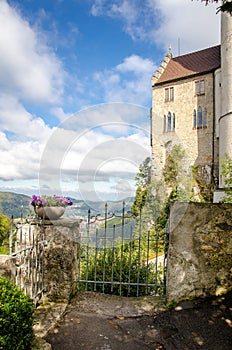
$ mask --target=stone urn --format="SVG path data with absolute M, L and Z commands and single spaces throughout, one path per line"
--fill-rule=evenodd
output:
M 39 218 L 50 220 L 56 220 L 60 218 L 64 213 L 65 211 L 65 207 L 59 206 L 50 207 L 46 206 L 42 207 L 36 207 L 35 205 L 34 210 L 35 212 Z

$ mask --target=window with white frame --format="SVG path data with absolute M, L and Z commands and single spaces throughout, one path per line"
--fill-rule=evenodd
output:
M 205 94 L 205 80 L 199 80 L 195 82 L 195 93 L 196 95 L 200 95 Z
M 170 88 L 165 88 L 165 102 L 172 101 L 174 101 L 174 87 L 168 87 Z

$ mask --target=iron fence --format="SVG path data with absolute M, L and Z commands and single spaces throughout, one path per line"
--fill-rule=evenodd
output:
M 148 224 L 143 221 L 142 210 L 136 218 L 131 212 L 125 212 L 125 204 L 123 202 L 122 211 L 110 212 L 106 203 L 104 215 L 92 215 L 89 209 L 86 225 L 82 225 L 79 250 L 78 275 L 76 280 L 79 290 L 91 291 L 115 294 L 122 296 L 136 296 L 152 294 L 155 295 L 165 295 L 166 289 L 166 262 L 168 239 L 168 228 L 162 230 L 158 230 L 155 224 Z
M 11 232 L 10 237 L 10 254 L 15 266 L 13 278 L 16 285 L 32 298 L 35 303 L 41 298 L 43 293 L 46 289 L 44 285 L 44 265 L 45 247 L 47 243 L 45 235 L 45 230 L 42 221 L 35 218 L 22 218 L 16 221 L 12 218 Z

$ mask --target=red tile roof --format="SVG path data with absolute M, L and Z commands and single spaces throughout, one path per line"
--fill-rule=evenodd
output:
M 184 55 L 176 57 L 171 59 L 162 75 L 161 75 L 156 84 L 162 83 L 179 79 L 197 74 L 210 72 L 220 67 L 220 45 L 212 47 L 203 50 Z

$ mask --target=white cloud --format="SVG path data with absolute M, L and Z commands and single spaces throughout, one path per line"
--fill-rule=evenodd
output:
M 61 63 L 41 39 L 38 33 L 30 27 L 29 23 L 23 18 L 17 10 L 10 6 L 5 0 L 1 0 L 0 9 L 0 89 L 6 92 L 28 101 L 44 102 L 53 103 L 60 100 L 63 90 L 63 82 L 64 74 Z
M 0 174 L 0 179 L 5 181 L 5 189 L 9 186 L 10 180 L 34 180 L 40 175 L 40 185 L 43 190 L 46 186 L 54 192 L 60 192 L 60 188 L 72 189 L 79 186 L 82 193 L 87 182 L 88 191 L 91 187 L 93 193 L 95 184 L 104 182 L 109 184 L 105 188 L 110 193 L 110 188 L 115 188 L 120 179 L 133 181 L 138 166 L 149 153 L 149 134 L 144 125 L 149 114 L 145 108 L 133 105 L 119 104 L 100 105 L 80 112 L 76 115 L 64 120 L 59 128 L 50 129 L 38 118 L 34 118 L 12 99 L 12 110 L 8 109 L 9 115 L 5 114 L 1 122 L 7 122 L 4 127 L 17 133 L 11 141 L 4 132 L 0 132 L 0 157 L 1 161 Z M 22 124 L 18 123 L 14 126 L 14 118 L 11 118 L 11 110 L 14 115 L 19 115 Z M 29 135 L 34 135 L 34 139 L 29 137 Z M 44 137 L 47 129 L 47 138 Z
M 39 167 L 39 163 L 42 146 L 39 142 L 35 142 L 29 141 L 24 143 L 16 141 L 9 142 L 5 134 L 1 132 L 0 135 L 1 146 L 0 151 L 1 166 L 0 169 L 0 179 L 9 181 L 14 179 L 29 179 L 36 178 L 38 173 Z
M 130 57 L 126 57 L 124 60 L 124 62 L 116 66 L 116 70 L 123 73 L 131 72 L 135 74 L 136 75 L 140 76 L 144 74 L 149 74 L 149 72 L 151 72 L 154 67 L 154 63 L 150 60 L 149 59 L 145 59 L 137 55 L 131 55 Z
M 131 23 L 135 22 L 138 16 L 138 11 L 136 8 L 135 3 L 135 1 L 133 5 L 130 1 L 126 0 L 116 1 L 100 0 L 96 0 L 92 6 L 91 10 L 91 14 L 95 16 L 103 15 L 106 14 L 107 16 L 114 17 L 122 17 L 127 23 Z
M 216 14 L 216 9 L 219 4 L 212 4 L 205 6 L 201 1 L 193 0 L 144 0 L 146 1 L 136 0 L 130 2 L 126 0 L 116 0 L 112 1 L 104 0 L 96 0 L 92 8 L 92 14 L 96 16 L 102 16 L 117 17 L 123 22 L 125 32 L 134 40 L 140 40 L 158 45 L 162 49 L 167 51 L 170 45 L 172 46 L 175 56 L 178 52 L 178 38 L 180 39 L 181 53 L 189 52 L 218 44 L 219 40 L 219 24 L 220 16 Z
M 140 39 L 145 39 L 146 35 L 145 25 L 149 27 L 150 19 L 150 11 L 147 10 L 146 2 L 139 0 L 135 0 L 132 2 L 128 0 L 116 0 L 112 1 L 104 0 L 95 0 L 91 10 L 92 15 L 97 16 L 105 15 L 114 18 L 118 18 L 122 20 L 124 27 L 123 26 L 124 31 L 128 33 L 132 38 L 133 40 Z
M 55 107 L 51 108 L 51 113 L 58 118 L 60 122 L 62 122 L 66 119 L 70 117 L 72 115 L 69 113 L 65 113 L 62 107 Z
M 0 94 L 0 129 L 4 131 L 14 133 L 16 139 L 29 139 L 40 140 L 40 142 L 45 142 L 50 135 L 52 130 L 47 126 L 42 118 L 32 116 L 25 108 L 17 99 L 13 97 L 8 95 Z
M 167 49 L 170 44 L 173 47 L 175 56 L 178 54 L 178 37 L 180 41 L 180 53 L 183 54 L 189 52 L 194 51 L 215 45 L 219 43 L 220 23 L 220 15 L 216 13 L 217 4 L 210 4 L 208 7 L 199 1 L 173 0 L 149 0 L 149 8 L 158 10 L 161 15 L 162 21 L 161 21 L 158 29 L 150 33 L 153 37 L 158 45 Z
M 150 154 L 149 135 L 147 128 L 149 121 L 149 111 L 143 107 L 139 106 L 120 103 L 111 103 L 97 106 L 81 111 L 75 115 L 65 120 L 54 132 L 47 143 L 40 164 L 40 187 L 45 189 L 45 185 L 51 189 L 58 188 L 58 192 L 69 189 L 77 188 L 85 197 L 91 192 L 94 197 L 95 186 L 101 187 L 103 192 L 113 191 L 120 178 L 124 181 L 130 181 L 134 182 L 136 171 L 143 160 Z M 101 185 L 104 181 L 105 187 Z
M 137 55 L 131 55 L 130 57 L 126 57 L 123 62 L 110 70 L 106 70 L 102 72 L 97 72 L 94 76 L 94 80 L 98 82 L 98 88 L 101 87 L 104 96 L 104 100 L 108 102 L 123 102 L 134 103 L 142 105 L 146 105 L 149 104 L 151 96 L 151 76 L 155 69 L 155 64 L 151 60 L 141 57 Z
M 64 120 L 60 127 L 49 131 L 50 137 L 46 140 L 41 137 L 37 139 L 15 140 L 10 141 L 4 133 L 0 132 L 0 157 L 1 161 L 0 174 L 0 189 L 5 190 L 13 190 L 31 194 L 37 192 L 74 194 L 83 198 L 101 199 L 104 193 L 110 198 L 116 198 L 135 194 L 134 177 L 141 162 L 148 156 L 150 151 L 148 130 L 144 126 L 148 113 L 147 109 L 135 105 L 121 104 L 100 105 L 80 112 Z M 27 113 L 22 119 L 23 123 L 22 128 L 30 128 L 31 116 Z M 39 176 L 39 182 L 36 190 L 36 180 Z M 26 185 L 23 191 L 23 183 L 23 179 Z M 39 134 L 44 132 L 41 127 Z M 8 122 L 13 124 L 13 118 Z M 17 132 L 23 132 L 17 129 Z M 22 114 L 26 112 L 22 110 Z

